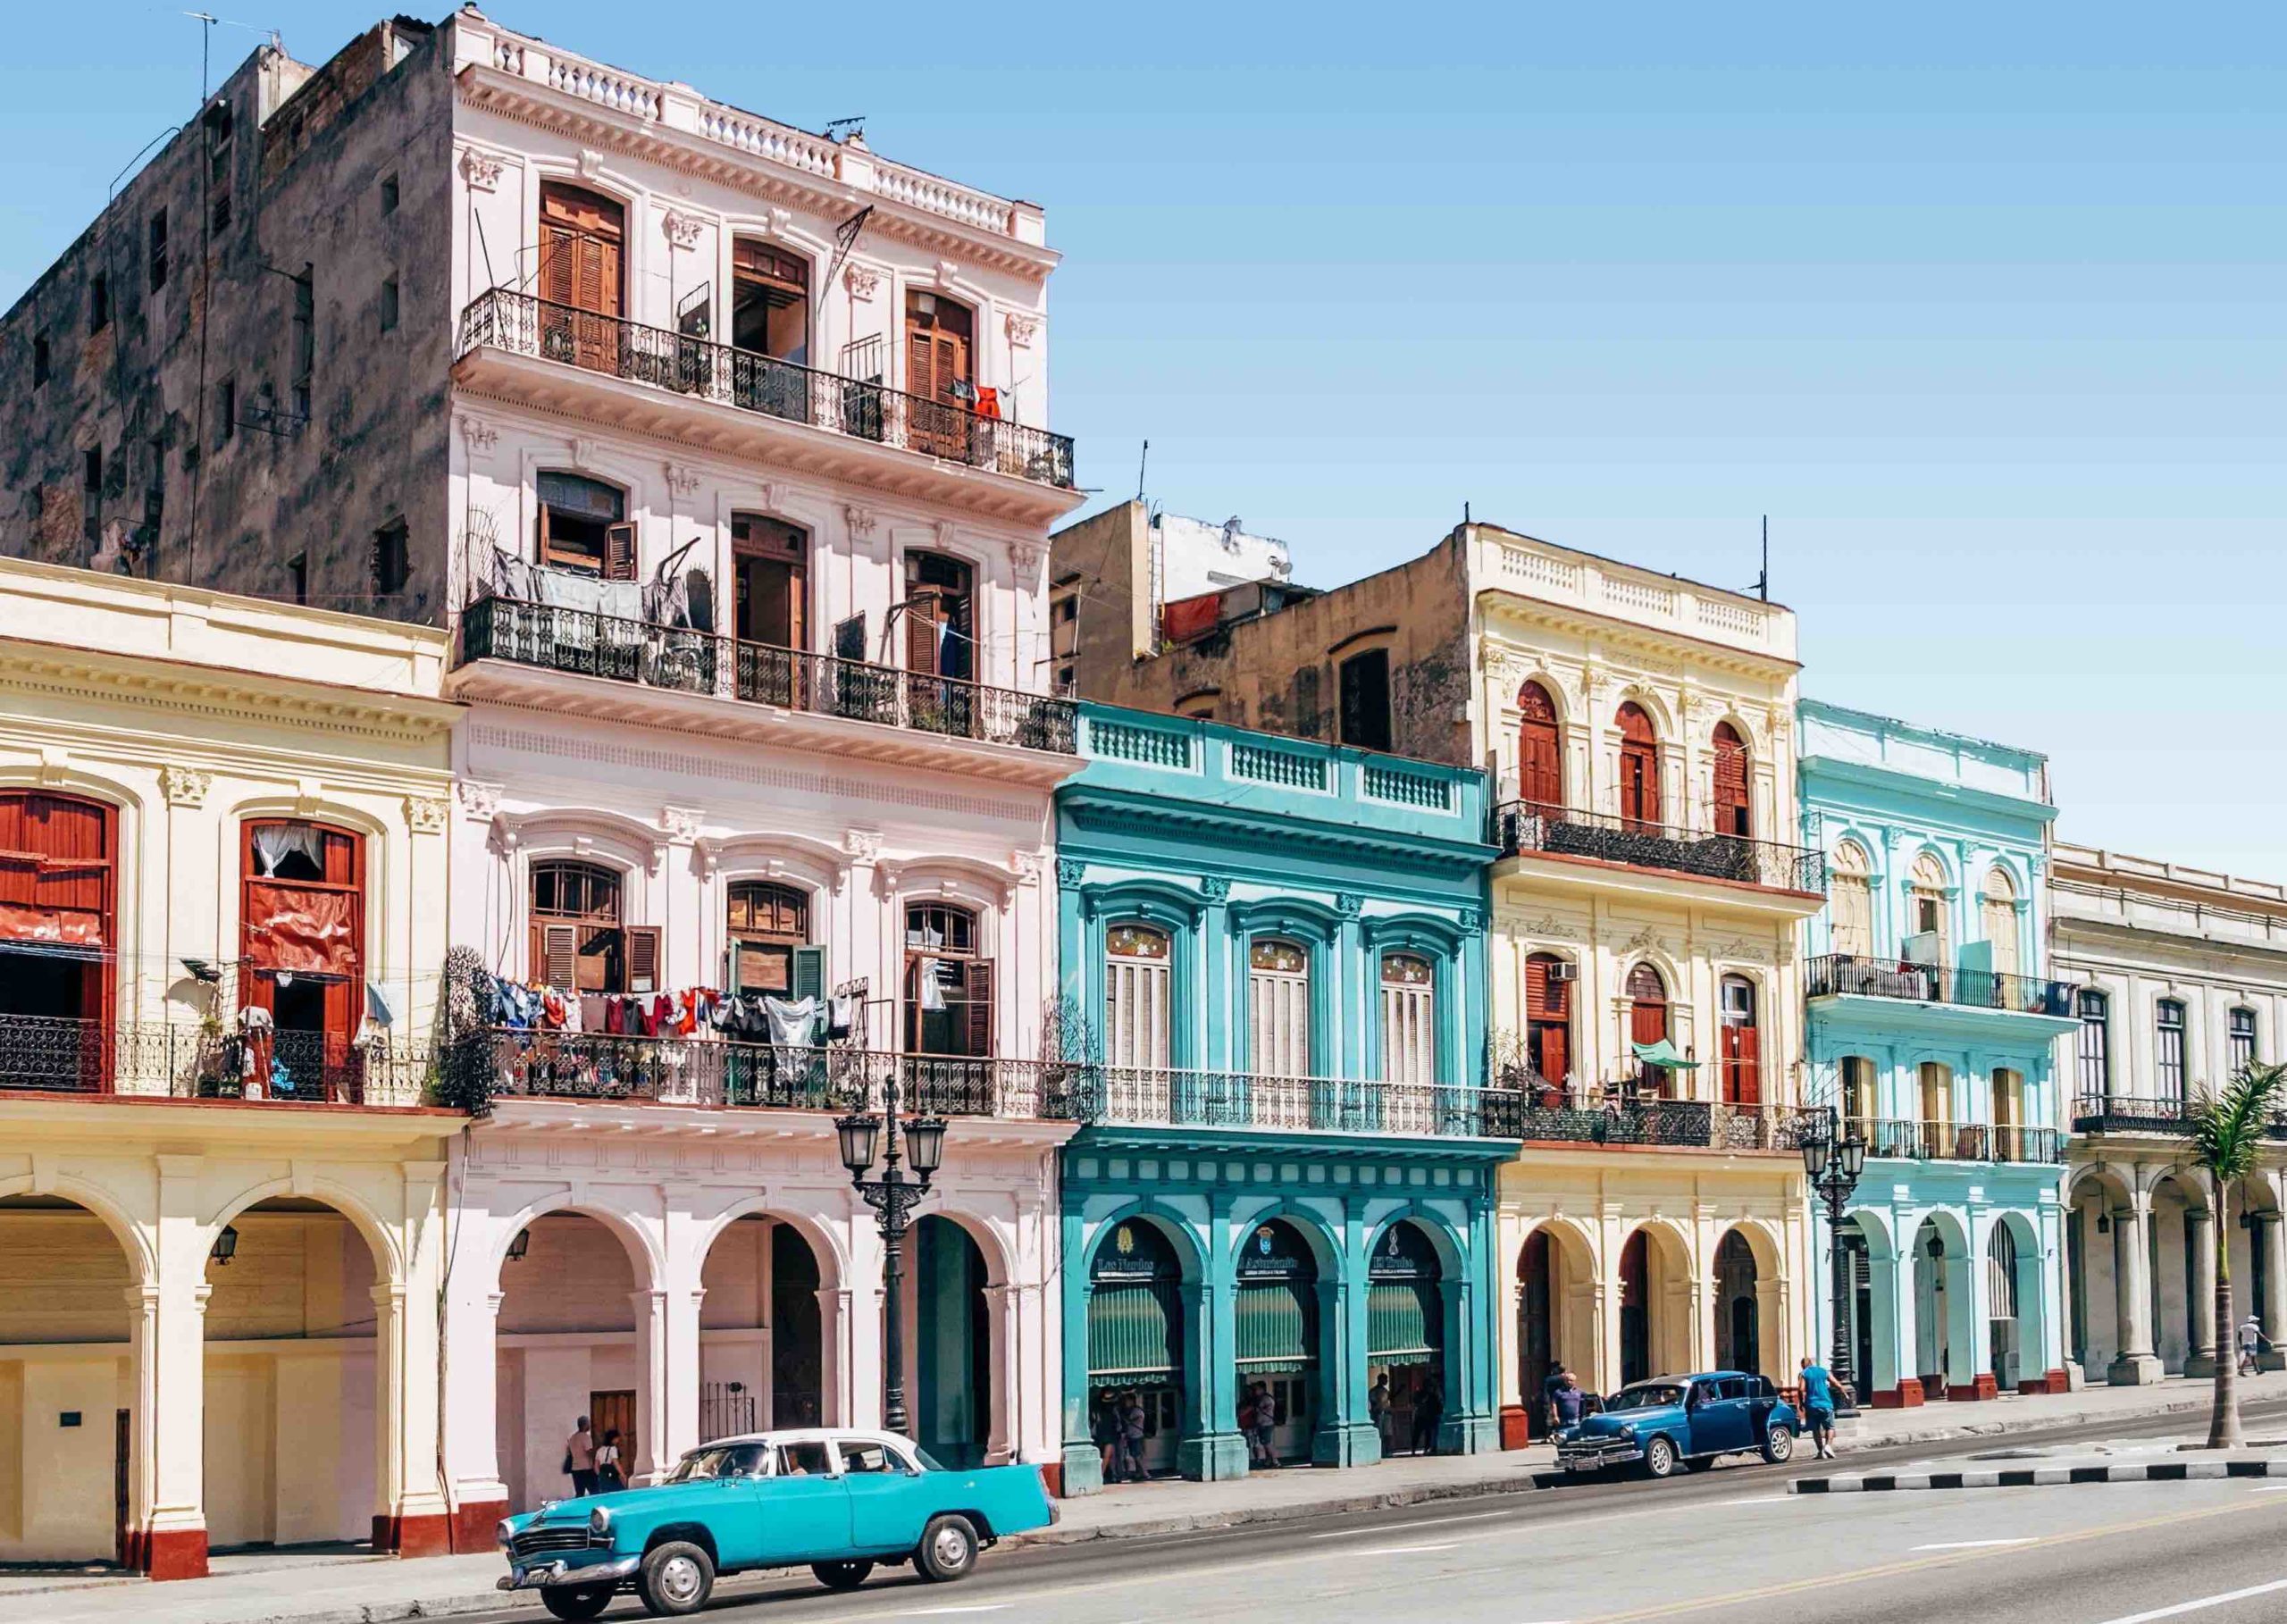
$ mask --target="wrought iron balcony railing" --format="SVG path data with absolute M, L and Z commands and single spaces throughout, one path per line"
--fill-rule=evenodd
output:
M 1072 756 L 1077 752 L 1076 705 L 1073 700 L 730 639 L 719 635 L 488 595 L 471 603 L 460 615 L 457 664 L 494 659 L 682 692 L 716 695 L 773 707 L 949 737 L 978 740 Z
M 1403 1084 L 1369 1080 L 1281 1076 L 1215 1070 L 1089 1067 L 1076 1073 L 1072 1081 L 1074 1116 L 1084 1123 L 1287 1131 L 1319 1131 L 1416 1136 L 1512 1138 L 1518 1100 L 1504 1091 L 1458 1085 Z
M 902 1110 L 943 1116 L 1067 1119 L 1072 1115 L 1075 1067 L 1055 1062 L 906 1054 L 837 1047 L 776 1046 L 710 1038 L 649 1038 L 500 1029 L 490 1034 L 493 1096 L 646 1101 L 716 1108 L 770 1108 L 835 1112 L 881 1108 L 894 1078 Z
M 2053 1164 L 2064 1160 L 2064 1135 L 2059 1130 L 2007 1125 L 1953 1123 L 1907 1119 L 1849 1118 L 1846 1127 L 1864 1138 L 1871 1157 L 1897 1159 Z
M 2003 973 L 1927 965 L 1858 955 L 1830 954 L 1810 958 L 1805 967 L 1805 996 L 1852 995 L 2057 1017 L 2071 1016 L 2073 986 L 2067 983 Z
M 462 313 L 458 354 L 488 348 L 545 359 L 680 395 L 1065 490 L 1075 487 L 1072 438 L 978 413 L 959 404 L 932 399 L 612 315 L 571 307 L 505 288 L 481 294 Z
M 1695 876 L 1800 892 L 1822 892 L 1826 885 L 1823 853 L 1796 846 L 1655 824 L 1610 814 L 1513 799 L 1497 808 L 1494 839 L 1504 856 L 1535 853 L 1586 858 Z
M 2190 1101 L 2181 1096 L 2144 1097 L 2083 1093 L 2075 1101 L 2072 1131 L 2081 1134 L 2112 1132 L 2180 1135 L 2190 1133 Z M 2275 1112 L 2266 1132 L 2266 1138 L 2287 1140 L 2287 1110 Z
M 1510 1067 L 1499 1074 L 1508 1093 L 1518 1101 L 1517 1130 L 1507 1136 L 1543 1142 L 1636 1145 L 1744 1151 L 1794 1151 L 1799 1148 L 1803 1126 L 1819 1114 L 1789 1106 L 1665 1098 L 1646 1095 L 1634 1079 L 1601 1090 L 1573 1090 L 1546 1081 L 1527 1067 Z
M 432 1067 L 428 1050 L 403 1043 L 353 1043 L 342 1036 L 297 1030 L 276 1031 L 252 1042 L 239 1035 L 235 1017 L 225 1022 L 111 1022 L 17 1015 L 0 1016 L 0 1090 L 247 1101 L 269 1104 L 406 1105 L 418 1103 Z

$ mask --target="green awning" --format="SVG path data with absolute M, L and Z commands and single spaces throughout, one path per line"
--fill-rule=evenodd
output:
M 1174 1282 L 1156 1281 L 1125 1285 L 1097 1284 L 1089 1299 L 1087 1317 L 1089 1369 L 1092 1380 L 1170 1376 L 1182 1368 L 1177 1328 L 1181 1324 L 1179 1286 Z
M 1409 1280 L 1374 1282 L 1369 1288 L 1367 1348 L 1368 1360 L 1406 1360 L 1436 1354 L 1441 1341 L 1442 1307 L 1438 1285 L 1435 1281 Z
M 1696 1069 L 1700 1063 L 1679 1054 L 1669 1039 L 1663 1038 L 1653 1044 L 1635 1043 L 1631 1045 L 1638 1059 L 1646 1064 L 1663 1068 L 1682 1069 Z
M 1283 1369 L 1314 1359 L 1310 1330 L 1313 1315 L 1305 1296 L 1316 1288 L 1307 1283 L 1278 1280 L 1241 1283 L 1236 1294 L 1236 1355 L 1241 1365 L 1255 1366 L 1277 1360 Z

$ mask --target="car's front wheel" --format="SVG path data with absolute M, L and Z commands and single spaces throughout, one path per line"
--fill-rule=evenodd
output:
M 540 1591 L 541 1603 L 553 1617 L 575 1623 L 598 1618 L 610 1604 L 616 1587 L 607 1584 L 583 1586 L 543 1586 Z
M 1679 1469 L 1680 1458 L 1672 1443 L 1667 1437 L 1655 1436 L 1646 1444 L 1643 1457 L 1643 1468 L 1646 1476 L 1655 1479 L 1665 1479 L 1674 1475 Z
M 862 1585 L 873 1570 L 874 1563 L 867 1560 L 852 1559 L 813 1563 L 813 1573 L 821 1584 L 831 1589 L 839 1591 L 853 1589 Z
M 692 1614 L 704 1606 L 711 1592 L 715 1576 L 714 1564 L 703 1549 L 690 1542 L 672 1541 L 658 1544 L 646 1554 L 638 1573 L 637 1590 L 646 1608 L 655 1615 L 674 1617 Z
M 944 1514 L 932 1519 L 926 1528 L 914 1559 L 917 1568 L 927 1580 L 946 1583 L 964 1578 L 973 1570 L 978 1553 L 978 1539 L 975 1528 L 967 1518 L 958 1514 Z
M 1768 1463 L 1783 1464 L 1791 1459 L 1795 1443 L 1795 1432 L 1783 1423 L 1775 1423 L 1767 1429 L 1761 1448 L 1762 1458 Z

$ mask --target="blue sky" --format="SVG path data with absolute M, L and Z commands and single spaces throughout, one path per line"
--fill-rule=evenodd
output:
M 1054 426 L 1079 437 L 1083 482 L 1127 495 L 1146 435 L 1154 500 L 1290 540 L 1302 579 L 1333 584 L 1428 548 L 1471 502 L 1476 515 L 1584 548 L 1729 584 L 1753 579 L 1758 515 L 1771 515 L 1775 592 L 1801 613 L 1807 692 L 2049 751 L 2065 838 L 2287 881 L 2283 427 L 2287 404 L 2287 15 L 2275 7 L 1935 4 L 1889 13 L 1832 5 L 1389 8 L 1162 4 L 983 12 L 876 4 L 850 26 L 780 31 L 752 4 L 498 4 L 500 21 L 806 127 L 859 113 L 884 154 L 1043 205 L 1064 262 L 1051 291 Z M 85 0 L 15 16 L 0 78 L 0 304 L 10 300 L 84 224 L 138 146 L 196 105 L 198 29 L 172 8 Z M 297 55 L 321 60 L 382 6 L 217 0 L 233 19 L 281 29 Z M 217 74 L 259 38 L 227 27 L 214 32 Z

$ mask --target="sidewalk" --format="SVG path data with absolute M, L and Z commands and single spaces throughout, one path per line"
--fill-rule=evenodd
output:
M 372 1624 L 491 1610 L 509 1602 L 493 1585 L 505 1569 L 496 1553 L 407 1561 L 366 1558 L 272 1566 L 159 1586 L 132 1578 L 0 1574 L 0 1600 L 13 1624 L 74 1624 L 132 1617 L 140 1624 Z M 1020 1542 L 1042 1545 L 1222 1528 L 1528 1489 L 1554 1463 L 1551 1451 L 1544 1447 L 1472 1457 L 1400 1458 L 1347 1472 L 1294 1468 L 1228 1482 L 1130 1485 L 1060 1503 L 1060 1522 Z M 2131 1423 L 2177 1413 L 2193 1431 L 2211 1402 L 2209 1383 L 2175 1379 L 2148 1388 L 2090 1388 L 2080 1393 L 1864 1413 L 1839 1439 L 1842 1452 L 1972 1438 L 2091 1422 Z M 2287 1373 L 2270 1373 L 2241 1382 L 2245 1402 L 2287 1399 Z M 741 1582 L 732 1580 L 723 1593 L 734 1595 Z

